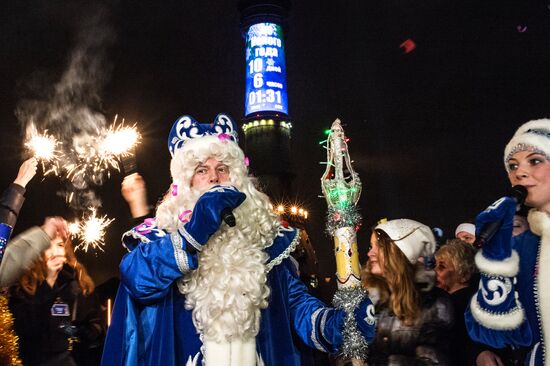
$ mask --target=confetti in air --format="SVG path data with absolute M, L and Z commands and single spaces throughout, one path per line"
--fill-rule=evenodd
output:
M 401 43 L 399 47 L 403 49 L 404 53 L 407 54 L 411 52 L 416 48 L 416 43 L 410 38 Z
M 516 28 L 519 33 L 523 33 L 527 31 L 527 26 L 518 25 Z

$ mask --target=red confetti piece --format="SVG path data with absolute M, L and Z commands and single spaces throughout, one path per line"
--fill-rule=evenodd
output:
M 401 43 L 399 47 L 403 49 L 405 54 L 407 54 L 411 52 L 416 48 L 416 43 L 410 38 Z

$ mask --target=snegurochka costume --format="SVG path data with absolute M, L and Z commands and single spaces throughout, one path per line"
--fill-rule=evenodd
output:
M 197 269 L 200 252 L 212 233 L 219 229 L 221 211 L 227 207 L 236 208 L 247 198 L 234 187 L 216 186 L 200 196 L 194 207 L 190 221 L 173 233 L 157 229 L 150 220 L 124 234 L 123 243 L 131 251 L 123 259 L 120 266 L 122 282 L 114 305 L 113 319 L 108 333 L 102 362 L 103 366 L 182 365 L 202 365 L 204 355 L 203 338 L 193 324 L 192 310 L 185 310 L 185 296 L 178 289 L 178 281 L 184 274 Z M 342 335 L 345 311 L 328 307 L 308 293 L 306 287 L 299 279 L 294 265 L 289 258 L 299 241 L 299 229 L 280 227 L 269 246 L 265 250 L 270 257 L 264 267 L 270 292 L 268 307 L 261 310 L 259 333 L 255 336 L 256 359 L 249 364 L 281 366 L 300 365 L 300 356 L 296 343 L 302 342 L 321 351 L 337 353 L 342 344 Z M 183 146 L 188 139 L 211 135 L 226 139 L 232 144 L 237 142 L 232 120 L 225 115 L 219 115 L 213 125 L 200 124 L 188 116 L 181 117 L 175 123 L 169 138 L 169 148 L 172 153 Z M 368 341 L 372 341 L 374 329 L 374 319 L 366 314 L 366 308 L 371 302 L 367 297 L 354 311 L 357 327 Z M 209 228 L 207 216 L 219 220 Z
M 512 239 L 513 219 L 517 204 L 513 198 L 505 197 L 496 202 L 479 215 L 476 220 L 477 232 L 489 223 L 501 221 L 502 225 L 493 238 L 487 242 L 476 256 L 476 263 L 481 273 L 480 287 L 477 293 L 472 299 L 465 315 L 466 324 L 470 335 L 474 340 L 496 348 L 513 347 L 529 347 L 530 351 L 525 360 L 523 365 L 550 366 L 550 352 L 547 347 L 550 341 L 550 215 L 535 208 L 529 212 L 528 219 L 530 230 Z M 512 155 L 521 151 L 529 151 L 543 154 L 550 161 L 550 120 L 544 119 L 528 122 L 520 127 L 505 149 L 504 160 L 507 169 L 507 162 Z

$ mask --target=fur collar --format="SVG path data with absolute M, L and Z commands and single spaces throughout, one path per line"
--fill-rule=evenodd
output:
M 548 352 L 550 345 L 550 283 L 548 280 L 550 277 L 550 216 L 544 212 L 533 209 L 529 211 L 528 220 L 531 231 L 537 235 L 541 236 L 541 241 L 537 260 L 538 274 L 536 281 L 536 288 L 538 295 L 539 304 L 538 309 L 541 317 L 542 335 L 543 341 L 547 350 L 546 355 L 545 365 L 550 366 L 550 355 Z

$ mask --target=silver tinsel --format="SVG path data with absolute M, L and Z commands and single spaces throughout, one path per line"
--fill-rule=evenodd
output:
M 335 208 L 330 206 L 328 207 L 327 218 L 326 230 L 327 234 L 332 236 L 335 231 L 340 228 L 347 227 L 355 227 L 361 223 L 362 218 L 357 209 L 355 205 L 351 205 L 344 208 Z
M 334 306 L 345 311 L 346 315 L 342 332 L 343 338 L 343 342 L 341 350 L 341 354 L 346 358 L 351 359 L 358 359 L 365 360 L 367 356 L 368 345 L 365 339 L 359 330 L 354 315 L 354 311 L 368 294 L 363 288 L 342 288 L 337 290 L 334 296 L 333 301 Z

